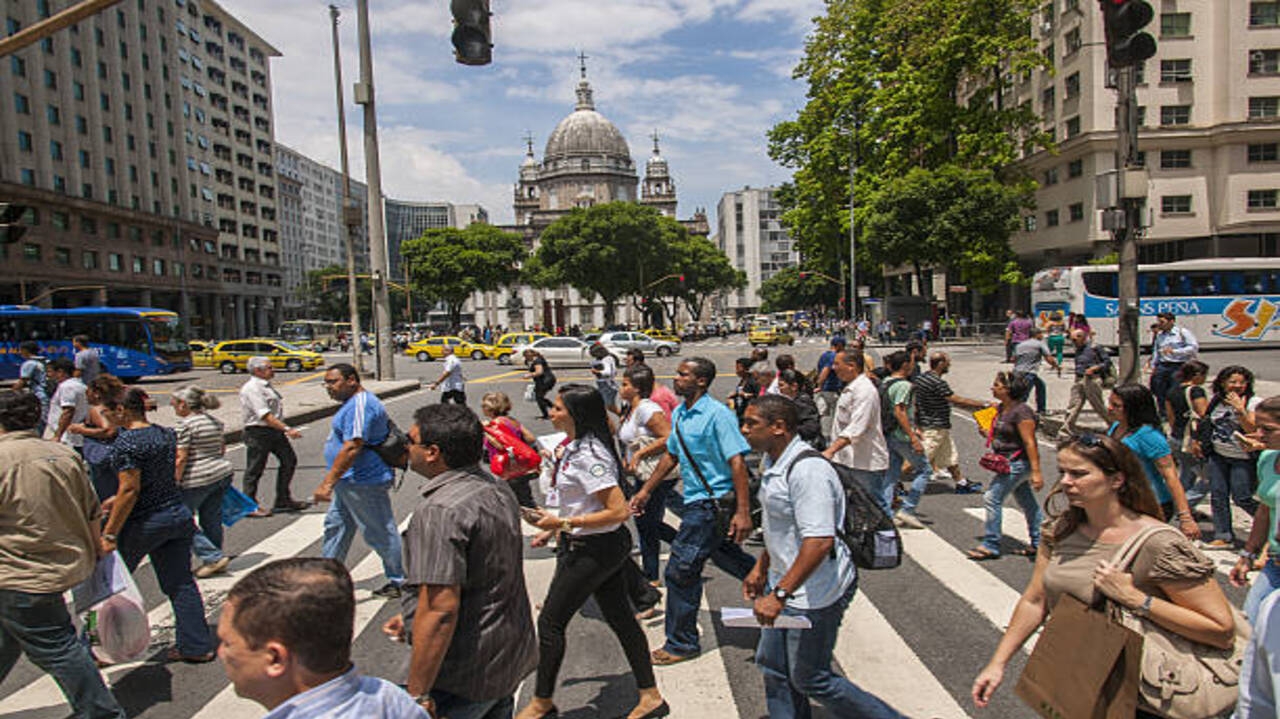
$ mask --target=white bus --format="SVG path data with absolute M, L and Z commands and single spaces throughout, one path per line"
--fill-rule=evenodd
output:
M 1149 327 L 1158 313 L 1170 312 L 1178 316 L 1178 323 L 1193 332 L 1202 347 L 1225 347 L 1280 346 L 1280 258 L 1219 258 L 1139 266 L 1140 329 L 1144 344 L 1149 340 Z M 1083 313 L 1102 345 L 1118 346 L 1118 286 L 1116 265 L 1053 267 L 1034 274 L 1031 296 L 1033 315 L 1042 326 L 1053 311 Z
M 281 339 L 304 348 L 316 351 L 325 351 L 337 346 L 337 329 L 334 322 L 318 320 L 290 320 L 283 323 L 279 329 L 278 334 Z

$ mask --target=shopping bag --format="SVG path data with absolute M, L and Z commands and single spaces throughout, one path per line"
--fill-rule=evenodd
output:
M 98 560 L 91 575 L 71 590 L 76 614 L 83 614 L 112 596 L 125 590 L 130 580 L 128 569 L 118 551 L 113 551 Z
M 95 651 L 103 659 L 110 663 L 119 663 L 131 660 L 145 652 L 150 643 L 150 630 L 149 621 L 140 592 L 131 574 L 126 571 L 124 576 L 127 585 L 124 590 L 111 596 L 96 607 L 96 614 L 99 645 Z
M 532 403 L 536 401 L 536 389 L 534 383 L 530 382 L 525 387 L 523 394 L 524 401 Z
M 231 526 L 244 517 L 259 509 L 258 504 L 251 498 L 233 486 L 228 485 L 223 496 L 222 505 L 222 523 L 226 526 Z
M 1132 719 L 1137 707 L 1140 665 L 1143 643 L 1140 635 L 1112 621 L 1104 612 L 1093 610 L 1073 596 L 1064 594 L 1057 602 L 1015 688 L 1015 693 L 1035 712 L 1046 719 Z

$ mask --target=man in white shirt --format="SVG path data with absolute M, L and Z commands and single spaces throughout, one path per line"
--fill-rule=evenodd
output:
M 88 417 L 87 386 L 75 374 L 75 366 L 72 360 L 65 357 L 59 357 L 49 362 L 46 369 L 49 380 L 57 386 L 49 402 L 47 426 L 52 433 L 52 439 L 72 447 L 80 451 L 83 445 L 84 436 L 66 431 L 73 424 L 84 423 Z
M 463 376 L 461 360 L 457 357 L 453 347 L 445 344 L 443 351 L 444 357 L 444 365 L 442 373 L 432 386 L 433 390 L 442 388 L 441 403 L 453 403 L 466 406 L 465 387 L 465 380 Z
M 886 513 L 891 515 L 893 485 L 887 478 L 889 452 L 880 421 L 880 401 L 878 389 L 865 372 L 865 358 L 859 349 L 847 349 L 836 354 L 833 370 L 846 385 L 839 398 L 832 426 L 831 442 L 823 453 L 827 458 L 852 468 L 881 504 Z
M 258 356 L 248 359 L 247 368 L 251 376 L 242 386 L 239 392 L 244 430 L 243 436 L 246 449 L 246 464 L 243 484 L 245 493 L 256 501 L 257 486 L 269 456 L 274 455 L 279 462 L 274 510 L 260 509 L 250 514 L 249 517 L 269 517 L 274 512 L 297 512 L 307 507 L 309 503 L 292 500 L 290 486 L 297 463 L 296 455 L 289 440 L 299 438 L 302 434 L 283 422 L 283 399 L 270 383 L 275 373 L 268 357 Z
M 1157 408 L 1160 414 L 1164 413 L 1164 401 L 1170 389 L 1178 384 L 1175 378 L 1177 373 L 1187 361 L 1194 359 L 1198 356 L 1198 341 L 1192 333 L 1184 327 L 1176 326 L 1176 316 L 1170 312 L 1160 312 L 1152 328 L 1153 336 L 1150 364 L 1152 371 L 1149 387 L 1157 399 Z

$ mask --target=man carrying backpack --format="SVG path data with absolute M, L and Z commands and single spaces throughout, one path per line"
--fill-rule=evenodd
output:
M 916 510 L 934 470 L 924 452 L 921 434 L 914 426 L 912 419 L 913 386 L 909 378 L 916 366 L 907 351 L 894 352 L 885 359 L 890 374 L 880 385 L 881 415 L 889 452 L 888 483 L 894 487 L 901 480 L 904 461 L 909 462 L 914 475 L 910 489 L 895 517 L 898 526 L 911 529 L 924 529 L 925 525 L 916 517 Z
M 741 430 L 751 447 L 765 457 L 759 497 L 763 512 L 765 550 L 743 582 L 743 598 L 753 602 L 754 615 L 763 627 L 755 660 L 764 677 L 768 715 L 773 719 L 807 716 L 810 698 L 823 705 L 832 716 L 881 718 L 901 716 L 882 701 L 831 670 L 832 655 L 841 620 L 856 591 L 857 573 L 846 545 L 835 536 L 844 521 L 845 497 L 840 479 L 829 462 L 809 449 L 796 435 L 798 415 L 795 403 L 783 396 L 767 395 L 752 399 L 745 412 Z M 780 615 L 805 617 L 813 624 L 809 630 L 772 628 Z

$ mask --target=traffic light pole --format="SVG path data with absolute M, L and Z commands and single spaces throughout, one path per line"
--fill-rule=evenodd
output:
M 1127 198 L 1126 171 L 1135 166 L 1137 157 L 1137 134 L 1136 67 L 1131 65 L 1116 69 L 1118 97 L 1116 112 L 1116 124 L 1118 138 L 1116 160 L 1116 195 L 1123 219 L 1113 231 L 1113 239 L 1119 255 L 1118 282 L 1119 378 L 1122 383 L 1140 383 L 1140 301 L 1138 285 L 1138 262 L 1137 241 L 1142 229 L 1138 200 Z
M 348 307 L 350 319 L 350 333 L 349 340 L 352 356 L 352 365 L 363 374 L 364 370 L 360 338 L 361 331 L 356 280 L 356 271 L 354 237 L 355 228 L 358 224 L 358 214 L 351 202 L 351 191 L 345 117 L 345 106 L 338 28 L 339 10 L 336 5 L 330 5 L 335 78 L 342 181 L 342 216 L 339 221 L 346 255 Z
M 374 85 L 368 11 L 368 0 L 357 0 L 360 71 L 360 80 L 355 87 L 355 99 L 363 108 L 364 147 L 365 154 L 368 214 L 368 236 L 373 293 L 372 311 L 375 333 L 376 380 L 395 380 L 394 357 L 391 340 L 391 324 L 389 298 L 386 282 L 388 274 L 387 249 L 384 222 Z

